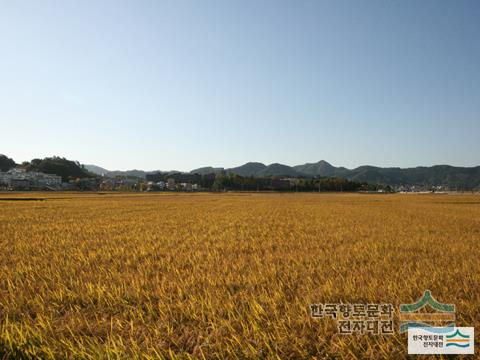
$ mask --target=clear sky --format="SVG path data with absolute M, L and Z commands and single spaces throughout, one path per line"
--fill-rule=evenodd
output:
M 19 162 L 37 157 L 57 155 L 111 169 L 171 169 L 186 170 L 207 165 L 230 167 L 249 161 L 295 165 L 324 159 L 338 166 L 355 167 L 360 165 L 401 166 L 448 164 L 463 166 L 480 165 L 480 1 L 440 0 L 325 1 L 209 0 L 136 1 L 0 0 L 0 151 Z

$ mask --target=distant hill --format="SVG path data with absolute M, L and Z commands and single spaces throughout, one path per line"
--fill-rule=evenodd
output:
M 109 170 L 103 168 L 99 166 L 93 165 L 84 165 L 85 168 L 89 171 L 97 175 L 103 175 L 109 173 Z
M 276 163 L 269 165 L 264 168 L 260 171 L 259 172 L 257 176 L 262 177 L 281 176 L 294 177 L 305 176 L 302 173 L 289 166 L 277 163 Z
M 334 175 L 337 169 L 329 163 L 323 160 L 316 163 L 307 163 L 303 165 L 299 165 L 292 167 L 297 171 L 304 174 L 311 176 L 324 176 L 326 177 Z
M 382 168 L 371 166 L 362 166 L 352 170 L 340 171 L 339 176 L 351 180 L 363 182 L 364 181 L 375 183 L 397 186 L 402 185 L 430 186 L 447 186 L 451 188 L 466 189 L 480 189 L 480 166 L 476 167 L 456 167 L 445 165 L 437 165 L 432 167 L 398 168 Z
M 196 173 L 201 175 L 224 172 L 237 174 L 243 176 L 266 177 L 278 176 L 291 177 L 333 177 L 342 178 L 353 181 L 394 186 L 446 186 L 452 189 L 480 189 L 480 166 L 474 167 L 457 167 L 446 165 L 439 165 L 428 167 L 402 168 L 395 167 L 385 168 L 366 165 L 351 169 L 343 167 L 336 167 L 324 160 L 313 163 L 308 163 L 301 165 L 292 166 L 276 163 L 268 165 L 258 162 L 249 162 L 243 165 L 231 168 L 213 167 L 204 167 L 193 170 L 189 173 Z M 85 168 L 99 175 L 103 173 L 108 176 L 122 175 L 144 178 L 148 172 L 140 170 L 120 171 L 110 171 L 94 165 L 85 165 Z
M 16 165 L 15 161 L 12 159 L 6 156 L 7 155 L 0 154 L 0 171 L 4 171 L 5 172 L 15 167 Z
M 339 169 L 345 169 L 343 168 L 336 168 L 323 160 L 316 163 L 309 163 L 302 165 L 293 166 L 293 167 L 278 163 L 267 165 L 257 162 L 249 162 L 241 166 L 224 170 L 228 173 L 234 173 L 243 176 L 268 177 L 273 176 L 300 177 L 320 177 L 318 176 L 327 177 L 332 176 Z
M 268 167 L 265 164 L 257 162 L 249 162 L 239 167 L 238 167 L 227 169 L 226 170 L 227 173 L 232 173 L 243 176 L 260 176 L 260 172 Z
M 34 159 L 29 162 L 22 163 L 22 166 L 28 171 L 35 171 L 50 174 L 54 174 L 62 177 L 62 181 L 66 182 L 70 179 L 78 178 L 82 178 L 95 177 L 95 174 L 91 173 L 78 162 L 69 160 L 61 157 L 53 156 L 55 157 L 49 157 L 42 159 Z
M 124 171 L 117 170 L 111 171 L 99 166 L 88 164 L 89 165 L 84 165 L 85 168 L 96 175 L 113 177 L 117 176 L 134 177 L 142 178 L 146 178 L 146 175 L 148 172 L 141 170 L 135 170 L 137 169 Z
M 402 168 L 394 167 L 388 168 L 384 168 L 372 166 L 361 166 L 354 169 L 349 169 L 342 167 L 335 167 L 322 160 L 314 164 L 306 164 L 293 167 L 303 173 L 310 176 L 335 177 L 344 178 L 352 181 L 374 183 L 393 186 L 447 186 L 451 188 L 460 188 L 471 189 L 480 188 L 480 166 L 474 167 L 457 167 L 446 165 L 439 165 L 428 167 Z
M 226 172 L 230 172 L 245 176 L 267 177 L 272 176 L 309 177 L 335 177 L 342 178 L 358 182 L 363 182 L 394 186 L 446 186 L 451 188 L 466 189 L 480 189 L 480 166 L 474 167 L 457 167 L 446 165 L 438 165 L 430 167 L 400 168 L 396 167 L 388 168 L 384 168 L 372 166 L 361 166 L 354 169 L 348 169 L 344 167 L 336 167 L 324 160 L 314 163 L 308 163 L 291 167 L 286 165 L 278 164 L 265 165 L 261 163 L 250 162 L 238 167 L 226 169 Z
M 191 174 L 196 174 L 205 175 L 215 173 L 215 174 L 224 171 L 224 168 L 222 167 L 201 167 L 203 168 L 198 168 L 190 171 Z
M 117 170 L 111 171 L 107 174 L 112 177 L 119 176 L 131 177 L 144 178 L 142 179 L 146 178 L 146 174 L 150 172 L 134 169 L 133 170 L 121 171 Z

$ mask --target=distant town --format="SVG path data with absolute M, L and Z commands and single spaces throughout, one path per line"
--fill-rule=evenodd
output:
M 306 164 L 301 168 L 275 164 L 268 166 L 258 163 L 248 163 L 240 167 L 231 169 L 215 168 L 200 168 L 190 172 L 166 171 L 143 172 L 137 170 L 128 172 L 118 172 L 98 171 L 99 167 L 81 165 L 80 163 L 59 157 L 37 159 L 19 164 L 4 155 L 0 155 L 0 191 L 134 191 L 145 192 L 166 191 L 173 192 L 224 191 L 273 191 L 296 192 L 324 192 L 328 191 L 347 192 L 375 192 L 379 193 L 402 192 L 436 192 L 459 191 L 479 191 L 480 187 L 474 175 L 467 179 L 461 172 L 459 176 L 463 182 L 427 181 L 421 179 L 415 183 L 390 183 L 377 173 L 372 176 L 372 167 L 360 174 L 368 173 L 374 181 L 366 181 L 364 177 L 358 175 L 358 169 L 351 170 L 334 167 L 324 161 L 314 164 Z M 449 167 L 448 179 L 454 179 L 451 169 L 466 169 L 475 175 L 480 168 L 459 168 Z M 387 179 L 392 179 L 392 171 L 403 171 L 411 169 L 386 168 L 373 168 L 389 172 Z M 329 173 L 328 176 L 317 175 L 321 171 Z M 431 168 L 423 168 L 428 175 Z M 415 168 L 417 178 L 420 168 Z M 438 168 L 434 170 L 438 173 Z
M 317 179 L 286 178 L 280 177 L 261 178 L 257 177 L 245 177 L 234 174 L 210 174 L 164 173 L 160 172 L 146 175 L 146 179 L 118 175 L 113 177 L 105 176 L 98 176 L 79 178 L 74 178 L 62 182 L 62 177 L 55 174 L 49 174 L 36 171 L 28 171 L 23 168 L 15 168 L 4 172 L 0 172 L 0 190 L 7 191 L 144 191 L 148 192 L 157 191 L 183 191 L 187 192 L 200 191 L 340 191 L 375 191 L 380 192 L 393 191 L 388 187 L 354 182 L 344 179 L 329 178 Z

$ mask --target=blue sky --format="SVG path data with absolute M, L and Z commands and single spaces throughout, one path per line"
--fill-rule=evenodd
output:
M 466 166 L 480 165 L 480 1 L 415 1 L 401 0 L 365 1 L 233 1 L 120 1 L 0 1 L 0 118 L 1 134 L 0 151 L 20 162 L 34 158 L 56 155 L 112 169 L 171 169 L 186 170 L 207 165 L 231 167 L 248 161 L 277 162 L 293 165 L 324 159 L 338 166 L 354 167 L 365 164 L 402 167 L 439 164 Z

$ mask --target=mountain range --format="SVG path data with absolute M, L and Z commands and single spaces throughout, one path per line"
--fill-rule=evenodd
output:
M 135 170 L 137 169 L 124 171 L 118 170 L 114 170 L 112 171 L 96 165 L 84 165 L 85 168 L 89 171 L 97 175 L 113 177 L 118 176 L 125 176 L 132 177 L 145 178 L 147 173 L 149 173 L 149 172 L 141 170 Z
M 429 167 L 419 167 L 411 168 L 363 166 L 352 169 L 348 169 L 344 167 L 336 167 L 324 160 L 318 162 L 292 166 L 276 163 L 268 165 L 257 162 L 249 162 L 241 166 L 232 168 L 212 167 L 205 167 L 194 169 L 189 173 L 206 174 L 225 172 L 237 174 L 243 176 L 266 177 L 274 176 L 297 177 L 333 177 L 344 178 L 352 181 L 374 183 L 393 186 L 447 186 L 451 188 L 468 189 L 480 189 L 480 166 L 474 167 L 457 167 L 446 165 L 437 165 Z M 118 171 L 110 171 L 94 165 L 85 165 L 85 168 L 94 173 L 101 175 L 114 176 L 119 175 L 145 178 L 148 173 L 155 173 L 140 170 Z

